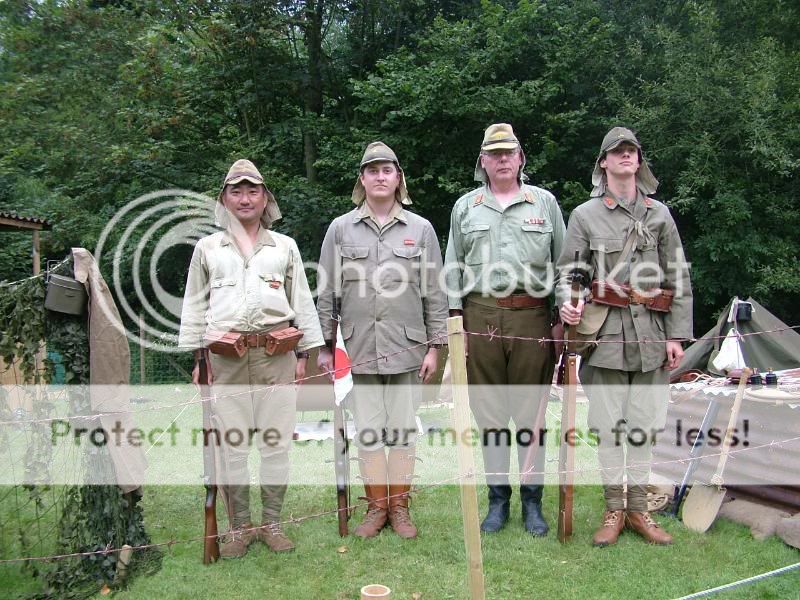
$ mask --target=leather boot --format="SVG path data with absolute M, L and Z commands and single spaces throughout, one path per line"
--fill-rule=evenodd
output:
M 525 484 L 520 486 L 522 514 L 523 523 L 526 531 L 537 537 L 542 537 L 548 534 L 549 527 L 543 517 L 541 510 L 541 502 L 543 487 L 544 486 Z
M 220 540 L 220 554 L 221 558 L 228 559 L 241 558 L 246 554 L 249 546 L 254 538 L 251 523 L 246 523 L 238 527 L 230 529 Z
M 390 450 L 388 454 L 389 482 L 389 511 L 388 520 L 393 530 L 401 537 L 407 539 L 417 538 L 417 529 L 411 519 L 409 511 L 409 493 L 415 465 L 415 450 L 412 446 L 406 448 Z
M 620 510 L 605 510 L 603 518 L 603 524 L 594 534 L 592 540 L 592 544 L 597 547 L 603 547 L 615 544 L 625 525 L 624 511 Z
M 361 476 L 364 482 L 365 494 L 368 501 L 367 513 L 362 521 L 353 532 L 355 536 L 363 538 L 371 538 L 377 536 L 387 523 L 388 515 L 387 484 L 387 463 L 384 448 L 374 451 L 359 450 L 359 465 Z
M 487 515 L 481 524 L 480 529 L 485 532 L 492 533 L 500 531 L 505 525 L 508 520 L 510 511 L 510 498 L 512 493 L 510 485 L 488 485 L 488 491 L 489 505 Z
M 633 530 L 643 537 L 648 543 L 662 545 L 668 545 L 672 544 L 673 540 L 672 536 L 662 529 L 652 518 L 649 512 L 636 512 L 628 511 L 625 518 L 627 527 Z

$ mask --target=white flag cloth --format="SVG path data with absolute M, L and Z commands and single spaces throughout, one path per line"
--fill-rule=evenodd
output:
M 340 405 L 347 395 L 353 389 L 353 380 L 350 368 L 351 362 L 343 340 L 340 326 L 337 322 L 337 342 L 334 355 L 334 365 L 335 369 L 334 388 L 335 399 L 336 405 Z

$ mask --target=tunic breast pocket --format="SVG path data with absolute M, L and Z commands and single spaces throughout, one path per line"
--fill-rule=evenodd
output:
M 552 260 L 551 253 L 551 245 L 553 230 L 552 224 L 536 224 L 523 224 L 521 227 L 522 231 L 520 236 L 521 240 L 521 257 L 523 261 L 538 267 L 544 267 Z
M 616 265 L 620 253 L 624 246 L 624 240 L 620 238 L 598 237 L 592 237 L 590 240 L 590 249 L 592 253 L 592 257 L 594 273 L 594 278 L 603 280 L 608 279 L 610 270 Z
M 242 294 L 237 290 L 236 279 L 232 278 L 219 278 L 211 281 L 209 285 L 209 308 L 212 320 L 218 321 L 231 318 L 235 315 L 238 308 L 243 299 Z
M 490 224 L 472 223 L 462 227 L 462 233 L 464 242 L 465 254 L 465 263 L 469 265 L 478 265 L 490 262 Z
M 342 258 L 342 281 L 361 281 L 368 279 L 368 265 L 369 247 L 361 246 L 341 246 L 340 250 Z
M 286 315 L 289 309 L 288 301 L 285 288 L 285 279 L 282 273 L 259 273 L 259 278 L 261 281 L 260 289 L 261 309 L 264 313 L 272 315 L 281 316 Z
M 420 259 L 423 249 L 422 247 L 393 247 L 392 251 L 394 259 L 389 269 L 384 269 L 385 277 L 397 281 L 416 283 L 419 281 Z M 383 265 L 384 268 L 390 265 Z

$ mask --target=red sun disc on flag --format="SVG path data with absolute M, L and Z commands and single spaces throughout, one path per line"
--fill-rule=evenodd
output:
M 335 348 L 335 366 L 336 370 L 335 377 L 337 379 L 341 379 L 349 376 L 351 364 L 349 357 L 345 351 L 340 348 Z

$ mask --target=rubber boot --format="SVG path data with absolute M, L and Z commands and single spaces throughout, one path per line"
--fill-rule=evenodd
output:
M 546 536 L 549 530 L 549 526 L 544 519 L 541 510 L 541 503 L 543 488 L 541 485 L 520 485 L 520 489 L 522 513 L 522 519 L 526 531 L 537 537 L 541 537 Z
M 407 539 L 414 539 L 417 535 L 417 529 L 411 519 L 409 511 L 409 493 L 415 465 L 415 450 L 412 446 L 399 449 L 391 449 L 388 454 L 389 482 L 389 522 L 393 530 L 401 537 Z
M 488 485 L 488 495 L 489 503 L 487 515 L 481 524 L 480 529 L 485 532 L 492 533 L 500 531 L 505 525 L 509 518 L 510 506 L 510 500 L 512 493 L 510 485 Z
M 368 504 L 366 515 L 354 532 L 355 537 L 370 538 L 377 536 L 387 523 L 388 517 L 387 482 L 387 463 L 384 448 L 378 450 L 370 451 L 359 449 L 358 456 L 360 472 L 364 483 L 365 493 Z

